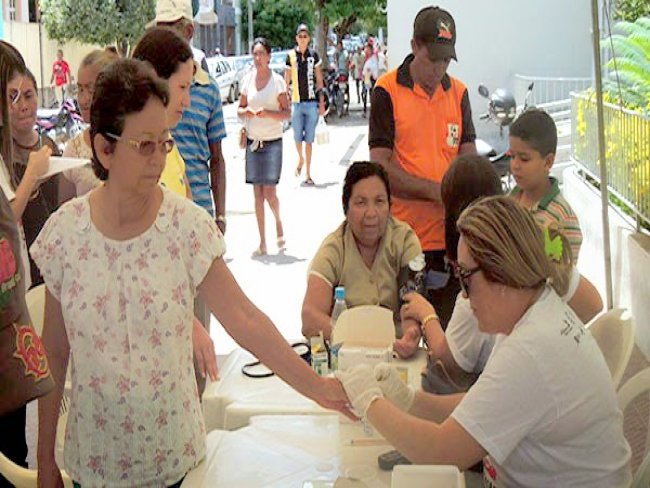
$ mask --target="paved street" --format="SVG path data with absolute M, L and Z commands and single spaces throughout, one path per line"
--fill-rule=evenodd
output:
M 223 106 L 228 134 L 223 147 L 227 170 L 227 215 L 228 223 L 226 235 L 227 248 L 226 261 L 243 290 L 260 309 L 267 314 L 288 340 L 295 340 L 301 337 L 300 311 L 306 286 L 306 272 L 310 261 L 324 237 L 341 223 L 343 218 L 341 199 L 343 177 L 351 161 L 368 159 L 367 134 L 367 119 L 362 118 L 360 111 L 351 111 L 350 115 L 329 124 L 330 143 L 322 146 L 314 145 L 312 177 L 317 185 L 313 187 L 301 186 L 305 172 L 299 179 L 294 175 L 297 159 L 292 129 L 284 133 L 282 176 L 277 189 L 287 245 L 284 254 L 277 253 L 274 221 L 268 206 L 266 213 L 267 241 L 269 256 L 251 259 L 251 255 L 260 243 L 255 216 L 252 186 L 245 183 L 244 151 L 238 148 L 239 124 L 236 115 L 237 103 Z M 213 317 L 211 332 L 218 354 L 226 354 L 237 346 Z

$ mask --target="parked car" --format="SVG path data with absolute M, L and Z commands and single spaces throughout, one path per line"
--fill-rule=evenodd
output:
M 235 83 L 236 81 L 235 90 L 235 96 L 238 100 L 242 88 L 241 83 L 242 79 L 249 71 L 253 66 L 252 56 L 248 55 L 241 56 L 232 56 L 226 58 L 235 72 Z
M 271 57 L 269 66 L 273 71 L 277 73 L 281 76 L 284 77 L 286 66 L 286 59 L 289 51 L 276 51 L 271 53 Z
M 228 103 L 232 103 L 238 98 L 238 87 L 236 77 L 236 72 L 232 65 L 224 57 L 218 56 L 214 57 L 206 58 L 210 74 L 217 82 L 221 95 L 222 101 L 227 101 Z

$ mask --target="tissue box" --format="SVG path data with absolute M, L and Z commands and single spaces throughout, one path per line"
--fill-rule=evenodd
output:
M 392 345 L 381 348 L 377 348 L 358 346 L 347 346 L 344 344 L 340 349 L 338 355 L 338 370 L 345 370 L 359 364 L 367 364 L 373 367 L 377 364 L 384 362 L 390 362 L 392 359 Z

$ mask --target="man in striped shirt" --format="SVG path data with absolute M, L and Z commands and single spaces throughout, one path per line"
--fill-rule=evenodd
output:
M 224 159 L 222 154 L 221 141 L 226 135 L 220 92 L 217 84 L 199 64 L 196 56 L 198 51 L 193 49 L 195 56 L 195 74 L 190 90 L 191 106 L 184 111 L 182 119 L 172 132 L 173 137 L 186 164 L 186 173 L 191 189 L 194 202 L 203 208 L 215 218 L 217 225 L 223 234 L 226 230 L 225 203 L 226 180 Z M 155 25 L 171 27 L 190 43 L 194 32 L 191 0 L 157 0 Z
M 571 207 L 561 194 L 558 181 L 549 175 L 554 162 L 557 144 L 557 130 L 553 119 L 543 110 L 529 109 L 517 118 L 511 127 L 509 136 L 511 159 L 511 171 L 517 183 L 511 194 L 518 202 L 531 211 L 538 222 L 544 228 L 551 226 L 560 231 L 568 240 L 571 245 L 574 263 L 577 261 L 582 240 L 582 236 L 578 220 Z

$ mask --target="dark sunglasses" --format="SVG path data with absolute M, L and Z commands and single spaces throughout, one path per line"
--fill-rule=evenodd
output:
M 469 298 L 470 286 L 470 279 L 472 275 L 481 270 L 480 265 L 470 269 L 466 269 L 455 262 L 453 266 L 454 270 L 454 273 L 460 284 L 462 292 Z

